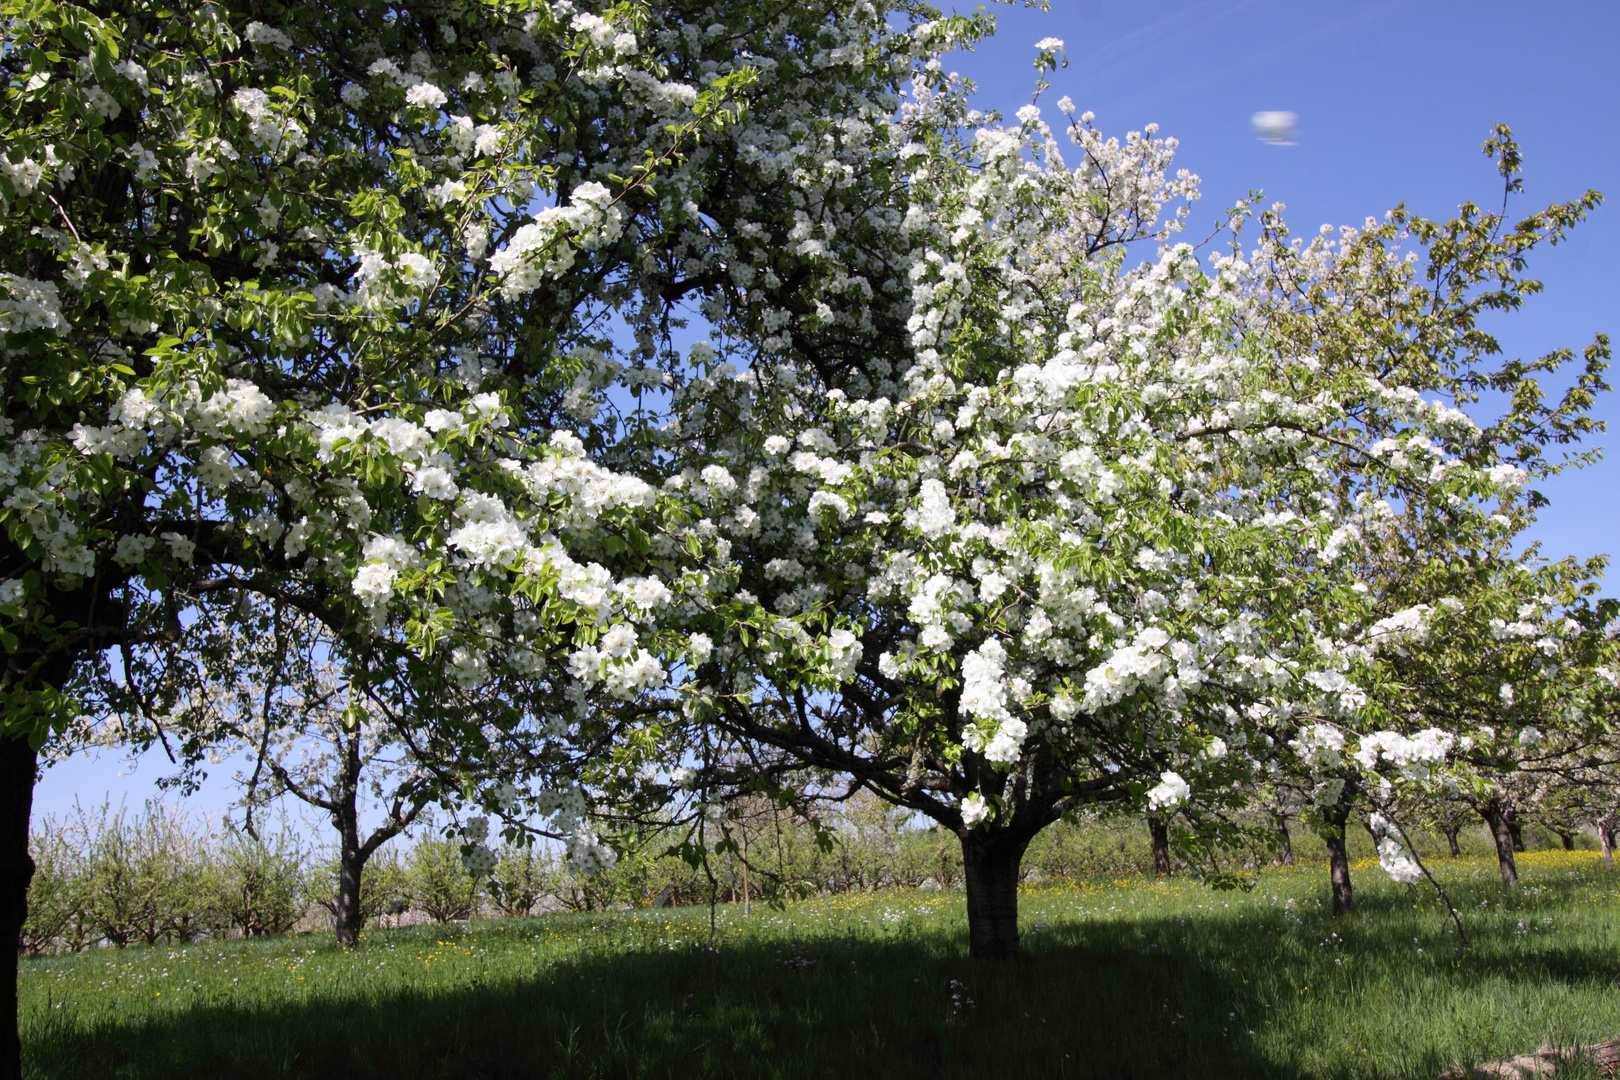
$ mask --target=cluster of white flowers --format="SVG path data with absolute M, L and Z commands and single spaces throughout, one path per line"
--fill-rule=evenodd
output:
M 32 330 L 52 330 L 60 334 L 66 334 L 67 324 L 61 309 L 57 286 L 55 282 L 30 279 L 7 273 L 0 273 L 0 333 L 20 333 Z
M 590 873 L 610 868 L 616 864 L 618 854 L 594 830 L 582 824 L 567 836 L 565 843 L 565 858 L 571 868 L 578 873 Z
M 257 46 L 288 50 L 293 49 L 293 41 L 285 32 L 258 21 L 253 21 L 248 24 L 243 33 L 244 39 Z
M 1158 811 L 1172 809 L 1191 798 L 1191 786 L 1184 778 L 1172 771 L 1161 773 L 1160 782 L 1147 792 L 1147 805 L 1150 810 Z
M 362 560 L 351 583 L 351 590 L 372 613 L 379 623 L 386 617 L 387 606 L 394 593 L 394 585 L 401 571 L 413 568 L 420 563 L 420 555 L 416 549 L 399 537 L 374 535 L 366 543 L 362 551 Z
M 27 155 L 17 162 L 11 161 L 7 156 L 0 154 L 0 176 L 4 176 L 18 195 L 27 195 L 32 193 L 39 183 L 44 173 L 43 167 Z
M 637 42 L 634 33 L 617 29 L 612 23 L 598 15 L 586 12 L 581 12 L 573 15 L 570 24 L 572 30 L 585 34 L 590 44 L 598 49 L 609 49 L 618 55 L 634 55 L 637 51 Z
M 135 568 L 144 563 L 156 544 L 156 540 L 150 537 L 131 534 L 125 534 L 119 538 L 113 556 L 114 561 L 126 568 Z
M 621 71 L 621 77 L 629 97 L 658 116 L 670 117 L 690 108 L 696 103 L 698 92 L 696 88 L 686 83 L 662 80 L 650 73 L 636 69 Z
M 1364 637 L 1375 646 L 1384 647 L 1398 646 L 1407 642 L 1418 643 L 1427 640 L 1434 609 L 1426 604 L 1420 604 L 1379 620 L 1369 626 Z
M 835 683 L 844 683 L 850 681 L 854 676 L 856 668 L 863 654 L 863 647 L 855 634 L 846 629 L 834 629 L 827 639 L 828 661 L 828 674 Z
M 248 121 L 248 139 L 255 147 L 268 153 L 276 160 L 281 160 L 304 147 L 308 140 L 308 132 L 298 121 L 272 107 L 269 95 L 259 88 L 244 87 L 236 90 L 231 99 L 231 108 Z
M 623 230 L 624 216 L 607 187 L 595 181 L 588 181 L 573 190 L 568 205 L 544 209 L 514 234 L 509 244 L 490 257 L 490 267 L 501 279 L 501 290 L 507 297 L 516 297 L 532 291 L 548 278 L 561 274 L 573 265 L 578 249 L 591 250 L 618 239 Z
M 1170 640 L 1165 631 L 1157 627 L 1147 627 L 1140 630 L 1132 643 L 1111 653 L 1106 660 L 1087 671 L 1085 679 L 1085 694 L 1081 707 L 1089 713 L 1118 702 L 1144 685 L 1153 685 L 1163 681 L 1171 673 L 1171 657 L 1164 651 Z
M 1008 712 L 1008 692 L 1005 669 L 1008 654 L 999 641 L 990 639 L 968 654 L 962 665 L 963 682 L 960 705 L 963 712 L 980 720 L 964 732 L 963 745 L 971 750 L 979 752 L 992 762 L 1009 763 L 1017 761 L 1028 732 L 1027 724 Z
M 1390 821 L 1381 814 L 1375 813 L 1369 818 L 1369 827 L 1375 839 L 1381 868 L 1395 881 L 1402 884 L 1414 884 L 1422 878 L 1422 869 L 1406 847 L 1398 831 Z
M 264 434 L 274 414 L 274 404 L 255 384 L 242 380 L 230 379 L 224 389 L 215 392 L 195 407 L 195 421 L 199 430 L 215 437 L 241 436 L 251 438 Z
M 121 424 L 104 427 L 88 426 L 78 422 L 71 431 L 71 442 L 85 454 L 109 454 L 117 458 L 130 459 L 145 451 L 147 444 L 147 433 L 143 426 L 136 424 L 127 426 Z
M 1512 499 L 1520 493 L 1529 480 L 1528 474 L 1519 466 L 1508 463 L 1503 463 L 1491 467 L 1486 471 L 1491 482 L 1505 499 Z
M 1370 772 L 1385 764 L 1393 766 L 1404 778 L 1412 780 L 1425 780 L 1431 777 L 1436 767 L 1443 763 L 1456 741 L 1455 736 L 1436 728 L 1426 728 L 1410 737 L 1388 730 L 1371 733 L 1362 738 L 1354 757 L 1361 767 Z
M 406 103 L 414 107 L 437 109 L 449 102 L 445 92 L 431 82 L 424 80 L 413 84 L 406 92 Z
M 423 292 L 432 288 L 438 280 L 438 272 L 431 258 L 417 252 L 406 252 L 390 257 L 369 248 L 362 247 L 356 251 L 358 264 L 353 280 L 353 289 L 346 292 L 328 284 L 318 301 L 323 307 L 338 303 L 352 304 L 364 310 L 383 311 L 403 307 L 419 299 Z
M 1300 758 L 1312 771 L 1321 772 L 1339 768 L 1343 763 L 1342 753 L 1346 744 L 1345 735 L 1339 728 L 1325 724 L 1316 724 L 1302 729 L 1291 744 Z
M 626 623 L 615 624 L 602 636 L 598 646 L 586 644 L 578 646 L 569 658 L 568 669 L 576 681 L 576 689 L 582 692 L 601 683 L 609 695 L 621 700 L 629 700 L 641 692 L 662 686 L 667 681 L 667 673 L 658 660 L 647 649 L 639 647 L 639 639 L 633 627 Z
M 474 879 L 488 876 L 498 864 L 499 858 L 486 844 L 489 834 L 489 823 L 486 817 L 472 817 L 461 825 L 460 832 L 465 848 L 461 856 L 464 868 Z
M 973 828 L 989 820 L 992 814 L 992 808 L 980 793 L 973 792 L 961 801 L 960 811 L 964 824 L 969 828 Z

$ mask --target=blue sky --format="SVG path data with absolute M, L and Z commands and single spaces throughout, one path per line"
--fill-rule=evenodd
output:
M 1154 121 L 1180 140 L 1179 163 L 1203 177 L 1204 199 L 1195 210 L 1193 236 L 1253 187 L 1285 202 L 1295 232 L 1310 235 L 1319 224 L 1357 224 L 1402 202 L 1424 217 L 1448 218 L 1466 198 L 1491 207 L 1500 200 L 1500 182 L 1479 147 L 1497 121 L 1513 127 L 1526 158 L 1525 191 L 1516 204 L 1521 214 L 1594 188 L 1614 197 L 1566 241 L 1531 264 L 1547 289 L 1519 313 L 1490 325 L 1510 355 L 1540 355 L 1557 347 L 1583 348 L 1598 331 L 1620 335 L 1615 252 L 1620 250 L 1620 7 L 1614 0 L 1520 2 L 1449 0 L 1321 4 L 1292 0 L 1226 0 L 1148 5 L 1136 0 L 1052 0 L 1050 12 L 991 4 L 1000 28 L 996 38 L 950 64 L 980 83 L 980 106 L 1011 112 L 1028 101 L 1034 84 L 1034 42 L 1049 36 L 1065 39 L 1069 62 L 1042 101 L 1050 110 L 1065 93 L 1106 133 L 1120 135 Z M 1618 454 L 1594 467 L 1556 480 L 1542 488 L 1554 500 L 1533 533 L 1549 557 L 1596 555 L 1620 549 L 1620 458 Z M 168 764 L 152 754 L 127 777 L 117 753 L 51 768 L 36 791 L 36 814 L 63 814 L 77 798 L 99 804 L 105 793 L 139 802 Z M 1299 115 L 1297 146 L 1264 145 L 1250 131 L 1250 116 L 1261 110 L 1287 110 Z M 229 801 L 229 787 L 216 780 L 188 804 L 215 813 Z M 1600 403 L 1599 415 L 1620 426 L 1620 410 L 1612 399 Z

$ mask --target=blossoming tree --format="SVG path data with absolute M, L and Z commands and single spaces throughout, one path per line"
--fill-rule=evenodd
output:
M 1033 105 L 1010 127 L 909 147 L 910 352 L 902 363 L 853 374 L 821 371 L 739 327 L 724 327 L 748 361 L 678 398 L 667 444 L 686 468 L 668 481 L 704 511 L 691 534 L 724 597 L 695 622 L 683 690 L 690 786 L 701 793 L 746 780 L 801 773 L 830 779 L 829 795 L 860 787 L 955 830 L 964 847 L 971 953 L 996 960 L 1016 954 L 1019 860 L 1032 836 L 1069 809 L 1095 802 L 1155 811 L 1242 806 L 1265 766 L 1313 715 L 1355 725 L 1376 720 L 1352 674 L 1414 617 L 1382 608 L 1340 568 L 1400 505 L 1422 505 L 1456 533 L 1487 534 L 1495 504 L 1513 499 L 1548 439 L 1578 435 L 1606 353 L 1596 345 L 1571 397 L 1550 404 L 1522 392 L 1484 429 L 1460 409 L 1481 386 L 1514 387 L 1525 367 L 1495 359 L 1473 331 L 1474 314 L 1517 289 L 1524 253 L 1579 220 L 1596 196 L 1532 216 L 1507 235 L 1471 210 L 1445 227 L 1400 215 L 1300 244 L 1268 210 L 1252 247 L 1206 252 L 1168 241 L 1184 220 L 1197 178 L 1168 172 L 1173 144 L 1148 132 L 1104 140 L 1085 115 L 1069 122 L 1075 165 Z M 1452 736 L 1368 732 L 1369 744 L 1395 766 L 1444 754 Z M 1490 146 L 1512 186 L 1517 153 L 1503 131 Z M 910 107 L 928 109 L 932 82 L 922 78 Z M 1159 245 L 1152 259 L 1133 263 L 1137 242 Z
M 633 695 L 664 683 L 665 669 L 631 628 L 671 596 L 662 583 L 608 569 L 616 554 L 644 554 L 663 533 L 656 489 L 623 470 L 646 428 L 602 404 L 607 387 L 641 388 L 657 371 L 608 358 L 612 327 L 630 326 L 624 357 L 654 358 L 683 299 L 749 309 L 746 320 L 779 327 L 810 282 L 848 308 L 886 278 L 823 280 L 801 240 L 851 251 L 899 225 L 877 211 L 890 166 L 865 145 L 872 121 L 893 111 L 899 78 L 975 24 L 919 22 L 909 6 L 813 1 L 766 15 L 725 5 L 528 3 L 133 4 L 114 14 L 43 0 L 10 4 L 0 59 L 7 104 L 0 175 L 0 319 L 6 368 L 0 475 L 0 641 L 7 651 L 0 687 L 0 938 L 20 927 L 30 872 L 25 840 L 37 749 L 90 704 L 116 705 L 145 737 L 163 738 L 191 660 L 208 658 L 190 611 L 246 591 L 317 622 L 357 672 L 383 673 L 356 693 L 394 695 L 437 731 L 479 746 L 495 679 L 560 673 L 583 646 L 605 645 L 580 681 Z M 18 1075 L 13 976 L 6 973 L 0 1076 Z M 551 793 L 552 832 L 573 837 L 577 798 Z M 903 319 L 904 297 L 891 290 L 866 308 L 876 321 Z M 780 257 L 752 265 L 730 255 L 759 249 Z M 895 245 L 872 243 L 881 271 Z

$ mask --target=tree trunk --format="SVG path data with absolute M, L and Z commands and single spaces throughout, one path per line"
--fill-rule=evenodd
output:
M 1522 824 L 1516 813 L 1510 806 L 1503 810 L 1511 836 L 1513 853 L 1522 853 L 1526 851 L 1522 830 Z
M 1149 815 L 1147 821 L 1150 834 L 1154 874 L 1163 877 L 1171 875 L 1171 867 L 1167 823 L 1157 816 Z
M 746 828 L 741 830 L 742 878 L 744 917 L 748 916 L 751 911 L 750 906 L 751 902 L 748 857 L 748 840 Z
M 1575 834 L 1572 832 L 1555 830 L 1560 838 L 1563 846 L 1563 850 L 1572 851 L 1576 850 Z
M 1498 857 L 1503 884 L 1508 887 L 1516 887 L 1518 879 L 1514 854 L 1515 849 L 1512 824 L 1507 811 L 1499 802 L 1493 800 L 1480 806 L 1479 812 L 1490 829 Z
M 1456 825 L 1442 826 L 1441 830 L 1448 842 L 1450 854 L 1455 857 L 1461 855 L 1458 837 L 1460 830 L 1460 826 Z
M 10 970 L 0 977 L 0 1080 L 20 1080 L 21 1073 L 17 983 L 21 933 L 27 910 L 27 893 L 35 867 L 28 850 L 28 835 L 37 756 L 25 737 L 0 739 L 0 949 Z
M 1280 813 L 1275 818 L 1276 828 L 1280 842 L 1280 862 L 1282 866 L 1290 867 L 1295 865 L 1295 859 L 1291 844 L 1291 839 L 1286 816 Z
M 1612 815 L 1597 821 L 1597 830 L 1602 856 L 1603 867 L 1609 870 L 1613 870 L 1615 865 L 1613 852 L 1615 835 L 1615 819 Z
M 340 834 L 339 875 L 335 923 L 335 942 L 341 947 L 356 946 L 364 921 L 364 916 L 361 904 L 361 885 L 366 853 L 361 852 L 355 815 L 337 815 Z
M 1332 912 L 1335 917 L 1345 914 L 1353 910 L 1354 902 L 1347 851 L 1346 826 L 1349 815 L 1349 806 L 1342 802 L 1334 806 L 1322 808 L 1324 824 L 1323 836 L 1329 855 L 1330 885 Z
M 1021 860 L 1029 842 L 1029 838 L 1017 839 L 1007 834 L 983 836 L 970 829 L 962 838 L 971 958 L 976 960 L 1000 962 L 1015 959 L 1020 952 L 1017 920 L 1017 892 Z

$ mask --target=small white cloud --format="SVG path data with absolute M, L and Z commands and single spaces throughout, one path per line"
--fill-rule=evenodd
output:
M 1290 146 L 1296 144 L 1298 116 L 1294 112 L 1282 111 L 1261 111 L 1254 114 L 1251 120 L 1252 129 L 1260 140 L 1268 144 Z

